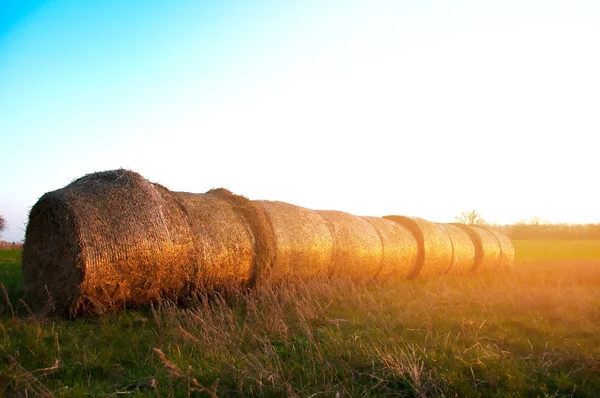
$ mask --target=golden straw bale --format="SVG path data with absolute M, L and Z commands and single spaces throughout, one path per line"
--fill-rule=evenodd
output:
M 204 194 L 173 192 L 158 184 L 153 184 L 135 172 L 120 169 L 86 175 L 61 189 L 44 194 L 30 211 L 23 253 L 23 270 L 27 302 L 33 310 L 72 316 L 82 312 L 99 312 L 134 305 L 141 305 L 163 298 L 178 300 L 188 298 L 198 291 L 248 287 L 262 281 L 338 276 L 358 278 L 407 278 L 435 276 L 446 273 L 511 266 L 514 261 L 514 246 L 504 234 L 477 227 L 441 225 L 418 218 L 391 216 L 383 218 L 357 216 L 337 211 L 316 211 L 281 202 L 252 201 L 223 189 L 212 190 Z
M 452 264 L 448 272 L 450 274 L 462 274 L 473 271 L 475 264 L 475 247 L 469 234 L 462 229 L 452 224 L 440 224 L 445 229 L 449 236 L 452 243 L 453 251 Z
M 506 268 L 514 266 L 515 256 L 515 250 L 512 241 L 509 237 L 502 233 L 496 230 L 490 229 L 490 231 L 497 239 L 500 245 L 501 251 L 501 258 L 500 267 Z
M 362 217 L 366 220 L 375 228 L 378 233 L 382 243 L 383 256 L 382 265 L 377 275 L 378 279 L 391 278 L 398 278 L 405 279 L 415 271 L 418 249 L 416 240 L 412 233 L 404 226 L 390 220 L 378 217 Z
M 322 217 L 315 211 L 283 202 L 273 201 L 253 201 L 265 211 L 271 224 L 274 233 L 276 253 L 272 268 L 265 279 L 276 280 L 327 276 L 331 274 L 333 261 L 333 239 L 326 223 Z
M 266 248 L 259 246 L 264 243 L 263 237 L 268 234 L 271 228 L 266 216 L 262 210 L 246 198 L 236 195 L 224 189 L 216 189 L 203 194 L 196 194 L 181 192 L 173 192 L 174 196 L 186 214 L 196 249 L 194 286 L 203 290 L 211 290 L 217 287 L 236 287 L 252 285 L 265 267 L 269 267 L 274 255 L 274 248 Z
M 53 312 L 71 316 L 81 312 L 100 312 L 117 307 L 145 304 L 161 298 L 177 300 L 189 296 L 197 290 L 250 286 L 259 278 L 262 271 L 270 267 L 275 253 L 272 228 L 262 208 L 243 197 L 221 189 L 202 194 L 171 192 L 158 184 L 152 184 L 138 174 L 127 170 L 114 170 L 84 176 L 62 189 L 45 194 L 31 210 L 23 254 L 23 267 L 27 302 L 39 312 Z
M 486 229 L 478 226 L 458 224 L 452 224 L 461 228 L 468 233 L 472 240 L 475 247 L 475 261 L 474 270 L 481 271 L 486 271 L 499 268 L 502 257 L 501 249 L 499 241 L 493 233 Z
M 222 188 L 209 191 L 208 194 L 224 195 L 231 203 L 235 211 L 243 217 L 252 234 L 254 255 L 252 265 L 252 269 L 247 286 L 252 286 L 270 273 L 276 254 L 276 241 L 274 231 L 270 220 L 264 209 L 256 203 L 240 195 L 236 195 L 225 189 Z
M 384 218 L 394 221 L 408 228 L 415 237 L 418 245 L 418 252 L 415 270 L 407 277 L 412 278 L 419 276 L 427 277 L 443 275 L 447 272 L 452 263 L 452 243 L 445 229 L 440 225 L 420 218 L 391 215 Z
M 27 301 L 31 307 L 41 312 L 54 312 L 65 315 L 73 315 L 80 311 L 99 312 L 128 304 L 143 304 L 163 296 L 176 298 L 194 278 L 193 262 L 195 253 L 192 235 L 183 211 L 167 190 L 149 182 L 138 174 L 127 170 L 115 170 L 87 175 L 58 190 L 44 194 L 30 211 L 23 253 L 23 270 Z
M 381 239 L 376 229 L 368 221 L 361 217 L 338 211 L 326 211 L 320 210 L 316 212 L 321 215 L 326 221 L 334 238 L 333 275 L 340 275 L 361 278 L 371 278 L 376 276 L 381 268 L 383 259 L 383 252 Z

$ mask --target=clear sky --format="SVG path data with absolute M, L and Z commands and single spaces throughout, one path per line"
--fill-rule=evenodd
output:
M 44 192 L 56 189 L 89 172 L 126 167 L 174 190 L 201 192 L 221 186 L 253 199 L 281 200 L 316 209 L 335 209 L 363 215 L 402 214 L 420 216 L 435 221 L 449 221 L 462 211 L 476 209 L 490 222 L 509 223 L 534 216 L 553 222 L 600 222 L 599 153 L 600 119 L 600 1 L 543 1 L 468 1 L 424 0 L 362 1 L 233 1 L 1 0 L 0 11 L 0 212 L 10 224 L 2 239 L 22 240 L 28 210 Z

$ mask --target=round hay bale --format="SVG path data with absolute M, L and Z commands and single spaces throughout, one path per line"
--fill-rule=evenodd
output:
M 327 276 L 331 274 L 333 263 L 333 238 L 327 225 L 323 218 L 315 211 L 287 203 L 275 201 L 253 201 L 264 210 L 267 215 L 274 232 L 276 254 L 274 259 L 273 265 L 265 279 L 274 280 L 291 279 L 298 278 L 302 279 L 314 277 Z
M 500 245 L 501 251 L 501 256 L 500 267 L 507 268 L 514 266 L 515 256 L 515 250 L 512 241 L 509 237 L 502 233 L 498 231 L 490 229 L 489 231 L 496 237 Z
M 485 271 L 493 269 L 497 269 L 500 265 L 502 257 L 500 245 L 499 241 L 493 233 L 486 229 L 481 227 L 456 223 L 457 224 L 452 224 L 462 229 L 469 234 L 473 242 L 475 249 L 475 259 L 474 270 L 479 271 Z
M 384 217 L 385 218 L 398 223 L 409 229 L 416 239 L 418 247 L 418 253 L 414 270 L 408 277 L 413 278 L 418 276 L 427 277 L 443 275 L 447 272 L 452 263 L 452 243 L 445 229 L 440 225 L 420 218 L 392 215 Z
M 467 232 L 457 226 L 450 224 L 439 224 L 445 229 L 449 236 L 452 243 L 453 252 L 452 259 L 452 263 L 450 268 L 448 271 L 449 274 L 462 274 L 473 271 L 475 264 L 475 247 L 471 238 Z
M 114 170 L 84 176 L 63 188 L 43 195 L 33 207 L 30 213 L 23 252 L 23 269 L 27 303 L 39 312 L 53 312 L 65 315 L 73 315 L 81 311 L 100 312 L 129 304 L 143 304 L 163 296 L 175 298 L 194 278 L 194 246 L 190 229 L 183 211 L 167 190 L 149 182 L 138 174 L 127 170 Z
M 205 291 L 216 289 L 247 286 L 253 285 L 265 268 L 269 268 L 274 257 L 273 234 L 266 215 L 261 208 L 244 197 L 236 195 L 225 189 L 216 189 L 203 194 L 197 194 L 182 192 L 174 192 L 173 195 L 187 216 L 196 253 L 195 271 L 193 283 L 195 288 Z
M 266 214 L 260 207 L 247 199 L 223 189 L 214 190 L 204 194 L 172 192 L 158 184 L 151 183 L 138 174 L 127 170 L 115 170 L 84 176 L 64 188 L 45 194 L 31 210 L 23 256 L 23 268 L 27 300 L 31 307 L 41 312 L 54 312 L 65 315 L 74 315 L 79 312 L 102 312 L 117 307 L 146 304 L 160 298 L 179 299 L 189 296 L 197 290 L 251 286 L 259 279 L 262 272 L 270 267 L 275 253 L 273 232 Z
M 316 212 L 323 217 L 329 227 L 334 240 L 333 275 L 339 275 L 360 278 L 371 278 L 376 276 L 382 267 L 383 255 L 382 242 L 378 232 L 368 221 L 361 217 L 338 211 L 323 211 L 321 210 Z
M 383 257 L 381 267 L 376 276 L 380 279 L 391 278 L 400 278 L 405 279 L 415 271 L 418 248 L 417 242 L 414 236 L 407 228 L 400 224 L 387 219 L 376 217 L 362 217 L 366 220 L 373 226 L 378 233 L 382 243 Z
M 268 276 L 272 268 L 276 254 L 276 237 L 270 220 L 264 209 L 256 203 L 243 196 L 233 194 L 229 191 L 223 188 L 207 192 L 219 195 L 225 195 L 232 205 L 235 211 L 242 215 L 253 236 L 253 247 L 254 253 L 252 269 L 248 282 L 248 286 L 252 286 Z

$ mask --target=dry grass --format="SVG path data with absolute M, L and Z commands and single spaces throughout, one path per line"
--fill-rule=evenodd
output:
M 335 284 L 321 282 L 289 285 L 283 289 L 261 288 L 251 294 L 240 294 L 233 302 L 216 299 L 211 304 L 185 310 L 163 305 L 158 316 L 164 335 L 163 353 L 205 386 L 212 386 L 218 375 L 221 393 L 248 392 L 256 395 L 275 394 L 302 396 L 318 393 L 326 395 L 393 394 L 424 395 L 522 393 L 529 390 L 563 394 L 581 391 L 599 391 L 600 375 L 596 373 L 600 357 L 600 328 L 598 324 L 600 295 L 592 286 L 600 286 L 600 264 L 555 262 L 536 265 L 513 273 L 499 273 L 415 282 L 394 281 L 361 283 L 346 279 L 338 279 Z
M 66 395 L 137 394 L 186 395 L 295 396 L 383 396 L 596 396 L 600 389 L 600 260 L 543 260 L 521 264 L 510 270 L 430 279 L 406 280 L 397 279 L 358 281 L 349 278 L 263 285 L 251 291 L 239 290 L 224 298 L 218 295 L 201 296 L 195 305 L 185 310 L 165 301 L 148 311 L 130 311 L 69 321 L 3 316 L 0 331 L 0 394 L 41 394 Z

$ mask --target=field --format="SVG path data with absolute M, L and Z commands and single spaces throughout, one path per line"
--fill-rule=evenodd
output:
M 139 396 L 246 396 L 361 396 L 598 396 L 600 392 L 600 241 L 516 241 L 517 266 L 509 272 L 409 281 L 396 280 L 355 282 L 344 280 L 258 288 L 251 293 L 240 292 L 227 298 L 206 297 L 190 308 L 178 309 L 166 302 L 153 308 L 123 311 L 105 316 L 79 318 L 74 321 L 35 318 L 19 300 L 23 293 L 19 251 L 0 251 L 0 277 L 6 289 L 0 300 L 0 396 L 34 396 L 132 395 Z

